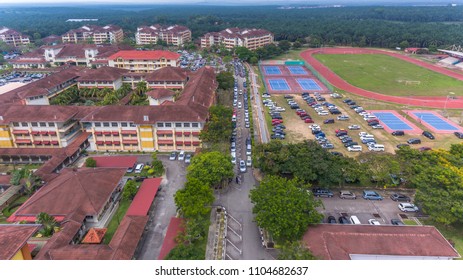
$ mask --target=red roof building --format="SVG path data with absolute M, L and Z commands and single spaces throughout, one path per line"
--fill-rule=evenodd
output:
M 431 226 L 404 226 L 382 225 L 378 226 L 364 225 L 342 225 L 320 224 L 309 228 L 303 237 L 303 241 L 316 258 L 327 260 L 434 260 L 448 260 L 461 257 L 458 253 L 436 228 Z
M 82 241 L 82 243 L 87 244 L 100 244 L 103 240 L 105 234 L 107 230 L 106 228 L 91 228 L 87 233 Z
M 40 227 L 40 225 L 8 225 L 0 224 L 0 260 L 31 260 L 31 254 L 27 242 L 35 233 Z
M 174 67 L 178 67 L 180 63 L 180 55 L 176 53 L 168 51 L 133 51 L 123 50 L 111 55 L 108 59 L 109 66 L 113 67 L 122 68 L 138 73 L 146 73 L 151 72 L 160 68 L 170 66 Z
M 157 24 L 150 26 L 144 26 L 138 27 L 135 36 L 137 45 L 154 44 L 158 43 L 159 39 L 171 45 L 181 46 L 185 43 L 191 41 L 191 31 L 187 27 L 178 25 L 166 26 L 162 26 Z
M 228 28 L 224 30 L 219 32 L 211 32 L 204 35 L 201 39 L 201 48 L 207 48 L 216 45 L 222 44 L 228 49 L 232 49 L 239 46 L 249 48 L 247 49 L 253 50 L 274 43 L 274 37 L 273 33 L 263 29 L 246 29 L 232 28 Z
M 183 219 L 182 218 L 172 217 L 168 226 L 165 238 L 164 239 L 158 258 L 158 260 L 163 260 L 169 253 L 177 244 L 175 240 L 177 236 L 179 233 L 184 231 Z
M 147 215 L 149 210 L 156 195 L 159 189 L 162 179 L 163 178 L 151 178 L 149 179 L 145 179 L 139 189 L 131 204 L 126 213 L 126 215 L 142 216 Z

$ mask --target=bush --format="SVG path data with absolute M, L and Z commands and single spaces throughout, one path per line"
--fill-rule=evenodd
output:
M 90 158 L 87 158 L 85 162 L 85 166 L 89 168 L 95 168 L 97 164 L 95 159 L 92 158 L 92 157 L 88 157 Z

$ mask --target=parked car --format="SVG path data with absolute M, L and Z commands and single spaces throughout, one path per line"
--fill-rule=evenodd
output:
M 339 218 L 339 223 L 342 224 L 351 224 L 351 222 L 346 217 L 342 216 L 340 217 Z
M 394 136 L 401 136 L 405 135 L 404 131 L 398 130 L 397 131 L 393 131 L 391 134 Z
M 344 144 L 344 147 L 349 148 L 347 147 L 359 145 L 358 142 L 357 142 L 351 141 L 353 142 L 348 142 Z
M 314 195 L 314 196 L 319 197 L 333 197 L 333 193 L 330 190 L 321 188 L 314 188 L 312 191 Z
M 172 152 L 170 155 L 169 160 L 176 160 L 177 156 L 176 152 Z
M 180 161 L 184 161 L 185 157 L 185 151 L 180 151 L 179 155 L 178 156 L 178 160 Z
M 423 131 L 422 135 L 432 140 L 433 140 L 435 139 L 434 135 L 429 132 L 430 131 Z
M 368 190 L 364 190 L 363 192 L 363 196 L 362 197 L 367 200 L 383 200 L 383 197 L 377 193 L 378 192 Z
M 421 140 L 418 138 L 412 138 L 406 141 L 408 142 L 406 143 L 411 144 L 421 144 Z
M 246 172 L 246 164 L 244 160 L 240 160 L 239 165 L 240 172 L 242 172 L 242 173 Z
M 420 147 L 418 150 L 422 152 L 424 151 L 428 151 L 433 149 L 432 148 L 424 146 L 425 147 Z
M 327 223 L 332 224 L 336 224 L 337 222 L 336 223 L 336 218 L 333 216 L 329 216 L 327 219 Z
M 463 132 L 454 132 L 454 134 L 457 138 L 462 139 L 463 139 Z
M 375 129 L 384 129 L 384 127 L 382 125 L 378 124 L 376 125 L 372 125 L 372 128 Z
M 360 128 L 360 126 L 358 125 L 352 125 L 348 126 L 348 129 L 351 130 L 359 130 Z
M 393 201 L 397 201 L 410 202 L 411 200 L 411 198 L 405 195 L 398 193 L 393 193 L 390 197 Z
M 362 151 L 362 147 L 358 145 L 354 145 L 347 147 L 347 150 L 350 152 L 360 152 Z
M 126 172 L 128 173 L 132 173 L 134 171 L 134 167 L 132 166 L 133 167 L 129 167 Z
M 343 199 L 356 199 L 356 195 L 353 192 L 349 191 L 344 190 L 340 191 L 340 198 Z
M 185 162 L 186 164 L 190 164 L 191 160 L 191 154 L 186 154 L 185 158 Z
M 375 219 L 369 219 L 368 222 L 370 225 L 382 225 Z
M 325 119 L 323 123 L 326 124 L 330 124 L 335 123 L 335 120 L 333 119 L 326 119 L 326 121 Z
M 345 115 L 339 115 L 341 116 L 337 116 L 337 120 L 344 121 L 349 120 L 349 117 Z
M 391 224 L 393 225 L 404 226 L 405 224 L 399 219 L 391 219 Z
M 416 212 L 420 209 L 418 207 L 413 204 L 409 203 L 400 203 L 398 206 L 399 209 L 404 212 Z

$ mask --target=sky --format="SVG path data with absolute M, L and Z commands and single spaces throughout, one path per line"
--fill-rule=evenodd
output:
M 277 3 L 281 4 L 302 3 L 322 4 L 327 3 L 333 4 L 334 3 L 368 3 L 366 4 L 383 3 L 387 2 L 390 3 L 412 2 L 443 3 L 461 3 L 463 0 L 134 0 L 130 1 L 124 0 L 0 0 L 0 4 L 17 4 L 32 3 L 37 4 L 41 3 L 62 4 L 66 3 L 69 4 L 101 4 L 108 3 L 125 4 L 127 5 L 134 4 L 189 4 L 202 3 L 213 4 L 233 3 L 240 4 L 248 4 L 252 3 L 259 4 L 259 3 L 267 5 Z

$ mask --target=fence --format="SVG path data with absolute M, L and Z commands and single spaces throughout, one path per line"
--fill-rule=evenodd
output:
M 304 62 L 304 64 L 314 75 L 315 76 L 332 92 L 334 91 L 334 89 L 332 85 L 317 71 L 311 65 L 306 62 Z

